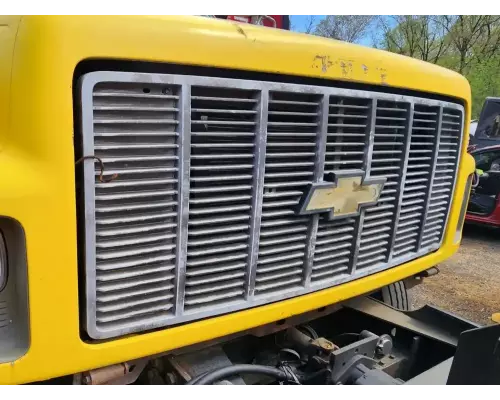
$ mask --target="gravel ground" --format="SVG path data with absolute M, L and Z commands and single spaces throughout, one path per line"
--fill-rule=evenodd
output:
M 495 231 L 473 226 L 465 226 L 461 247 L 458 252 L 450 259 L 438 266 L 440 273 L 436 276 L 425 279 L 423 283 L 413 288 L 411 292 L 414 307 L 420 307 L 425 304 L 430 304 L 475 322 L 483 324 L 492 324 L 491 315 L 500 311 L 500 231 Z

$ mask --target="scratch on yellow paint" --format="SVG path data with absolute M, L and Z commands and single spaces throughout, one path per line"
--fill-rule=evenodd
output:
M 380 80 L 381 84 L 387 84 L 387 70 L 384 68 L 382 68 L 378 67 L 377 70 L 380 74 Z
M 330 57 L 325 55 L 316 55 L 313 60 L 313 68 L 320 68 L 321 66 L 321 72 L 326 73 L 331 66 L 334 64 L 331 60 L 330 62 Z
M 353 61 L 349 60 L 339 60 L 340 62 L 340 66 L 342 74 L 342 76 L 346 78 L 350 78 L 352 74 L 353 70 Z
M 236 23 L 234 24 L 235 26 L 237 31 L 246 38 L 248 38 L 246 33 L 242 27 Z

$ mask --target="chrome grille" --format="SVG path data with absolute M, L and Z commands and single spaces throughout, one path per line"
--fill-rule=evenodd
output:
M 428 194 L 429 184 L 434 163 L 437 130 L 439 124 L 438 115 L 439 107 L 429 107 L 421 105 L 415 105 L 413 116 L 411 136 L 409 140 L 408 161 L 404 181 L 404 187 L 400 204 L 400 213 L 396 232 L 393 257 L 409 252 L 413 252 L 417 249 L 420 231 L 421 231 Z
M 248 267 L 253 169 L 253 159 L 255 152 L 255 128 L 258 122 L 257 107 L 257 92 L 233 89 L 221 89 L 215 90 L 202 87 L 191 87 L 191 150 L 188 235 L 184 309 L 190 311 L 243 299 L 245 287 L 245 277 Z
M 356 279 L 433 252 L 440 246 L 449 211 L 461 144 L 464 108 L 456 104 L 429 99 L 356 90 L 190 76 L 104 72 L 86 74 L 81 81 L 83 151 L 84 155 L 86 330 L 92 338 L 106 338 L 194 320 L 281 300 Z M 310 184 L 333 179 L 336 172 L 362 171 L 364 178 L 385 178 L 384 188 L 377 204 L 360 210 L 359 216 L 331 220 L 324 214 L 297 215 L 300 198 Z M 100 167 L 94 156 L 104 161 L 104 182 L 100 182 Z
M 388 262 L 398 209 L 398 194 L 401 188 L 406 150 L 405 146 L 407 141 L 410 110 L 410 104 L 406 103 L 377 99 L 374 105 L 373 130 L 374 134 L 371 160 L 366 167 L 372 177 L 386 178 L 385 184 L 377 205 L 361 211 L 358 233 L 360 237 L 358 243 L 355 264 L 357 270 L 369 269 L 378 265 Z
M 443 107 L 438 112 L 441 123 L 435 138 L 437 145 L 437 151 L 435 155 L 434 168 L 431 178 L 429 198 L 427 204 L 424 227 L 421 232 L 420 245 L 424 247 L 440 243 L 445 225 L 453 190 L 455 175 L 456 165 L 460 150 L 462 134 L 463 115 L 460 110 Z
M 272 292 L 300 286 L 304 278 L 304 260 L 307 249 L 309 218 L 296 216 L 295 210 L 302 194 L 303 187 L 313 182 L 317 138 L 319 131 L 320 96 L 314 95 L 271 92 L 269 98 L 264 182 L 258 258 L 255 281 L 255 294 L 262 295 Z
M 142 324 L 153 314 L 156 318 L 169 318 L 173 309 L 176 248 L 178 160 L 177 126 L 178 108 L 178 86 L 150 86 L 146 91 L 141 84 L 105 82 L 96 85 L 92 94 L 93 133 L 93 155 L 99 158 L 106 167 L 106 178 L 113 174 L 118 174 L 120 178 L 109 182 L 101 182 L 99 178 L 101 173 L 100 164 L 91 162 L 86 164 L 86 173 L 94 187 L 95 225 L 87 229 L 87 236 L 94 230 L 92 240 L 95 244 L 95 281 L 96 301 L 93 305 L 97 329 L 112 329 L 129 325 Z
M 325 158 L 323 175 L 358 168 L 362 168 L 366 160 L 367 149 L 366 145 L 369 141 L 372 110 L 372 102 L 367 98 L 359 98 L 335 96 L 330 96 L 328 103 L 328 124 L 326 130 Z M 310 282 L 314 285 L 319 285 L 338 277 L 347 276 L 352 267 L 352 259 L 356 221 L 351 218 L 334 223 L 330 222 L 323 216 L 314 218 L 319 220 L 314 246 L 314 256 L 312 261 Z M 321 180 L 322 175 L 318 174 Z

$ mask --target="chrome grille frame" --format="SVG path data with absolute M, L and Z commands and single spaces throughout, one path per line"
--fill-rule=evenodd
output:
M 445 215 L 436 234 L 428 246 L 422 246 L 424 229 L 427 223 L 438 159 L 444 111 L 457 112 L 452 117 L 460 117 L 453 171 L 444 177 L 450 181 L 453 189 L 457 174 L 463 137 L 464 108 L 455 103 L 418 97 L 350 89 L 196 76 L 103 71 L 85 74 L 79 81 L 81 107 L 83 156 L 95 155 L 93 94 L 96 85 L 106 83 L 160 85 L 178 88 L 178 123 L 174 130 L 178 133 L 177 168 L 177 217 L 173 290 L 174 295 L 168 304 L 168 310 L 153 311 L 131 318 L 118 316 L 118 320 L 107 326 L 98 322 L 97 310 L 100 299 L 97 292 L 96 231 L 96 185 L 99 165 L 90 159 L 84 162 L 85 256 L 85 329 L 92 338 L 103 339 L 191 321 L 270 303 L 330 287 L 376 273 L 438 250 L 442 243 L 455 190 L 448 193 Z M 270 95 L 275 93 L 296 96 L 303 95 L 314 96 L 318 99 L 317 116 L 317 128 L 314 140 L 315 163 L 311 182 L 321 181 L 325 172 L 329 118 L 338 118 L 331 116 L 332 98 L 342 98 L 366 102 L 369 106 L 366 116 L 366 136 L 360 137 L 364 142 L 361 166 L 365 179 L 376 178 L 372 171 L 376 142 L 377 129 L 387 136 L 383 128 L 377 128 L 377 104 L 407 105 L 404 129 L 401 181 L 396 189 L 395 211 L 390 217 L 392 221 L 387 261 L 356 269 L 366 210 L 361 211 L 360 216 L 345 222 L 349 228 L 341 228 L 339 232 L 352 232 L 348 269 L 323 280 L 311 282 L 319 226 L 326 226 L 319 215 L 308 216 L 300 283 L 261 294 L 255 292 L 259 257 L 268 136 Z M 250 91 L 257 95 L 252 170 L 252 192 L 248 247 L 242 295 L 236 298 L 187 310 L 184 305 L 189 238 L 190 208 L 191 128 L 191 91 L 193 87 Z M 425 188 L 425 206 L 417 237 L 417 250 L 394 256 L 394 243 L 402 202 L 411 143 L 415 107 L 435 107 L 439 112 L 433 145 L 431 177 Z

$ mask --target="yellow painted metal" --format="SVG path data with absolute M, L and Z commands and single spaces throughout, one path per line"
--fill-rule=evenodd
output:
M 25 230 L 27 245 L 30 315 L 30 349 L 17 361 L 0 365 L 0 383 L 22 383 L 45 379 L 120 362 L 188 345 L 285 318 L 365 293 L 434 266 L 454 254 L 458 247 L 453 241 L 467 178 L 474 170 L 474 160 L 465 152 L 468 140 L 464 140 L 459 176 L 443 246 L 435 253 L 381 273 L 325 290 L 276 303 L 184 325 L 100 343 L 83 342 L 80 335 L 78 292 L 76 213 L 73 129 L 73 77 L 77 66 L 82 60 L 101 59 L 129 60 L 205 66 L 320 78 L 327 84 L 328 80 L 358 82 L 437 93 L 459 99 L 466 107 L 466 128 L 470 119 L 470 86 L 464 78 L 455 73 L 430 64 L 376 50 L 311 36 L 199 17 L 55 16 L 0 17 L 0 181 L 0 215 L 17 219 Z

